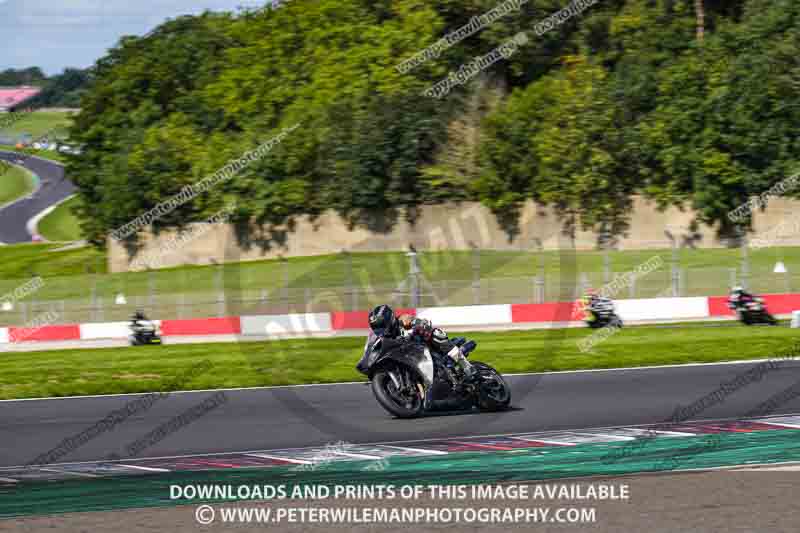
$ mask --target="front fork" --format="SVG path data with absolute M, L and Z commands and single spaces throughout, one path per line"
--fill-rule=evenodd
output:
M 395 373 L 394 371 L 389 371 L 388 374 L 394 385 L 397 390 L 400 391 L 404 389 L 404 386 L 400 379 Z
M 409 385 L 406 378 L 407 374 L 402 374 L 398 377 L 394 371 L 389 371 L 388 374 L 394 385 L 398 391 L 403 391 L 408 389 Z M 432 401 L 432 387 L 425 388 L 422 383 L 417 383 L 417 392 L 420 398 L 424 403 L 426 410 Z
M 433 385 L 425 389 L 422 384 L 418 384 L 423 399 L 424 405 L 424 410 L 429 410 L 432 404 L 433 400 Z

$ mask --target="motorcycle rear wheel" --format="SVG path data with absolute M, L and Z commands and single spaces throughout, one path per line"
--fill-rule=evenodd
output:
M 476 361 L 471 364 L 479 374 L 480 378 L 480 382 L 478 396 L 478 405 L 481 410 L 486 411 L 501 411 L 506 409 L 510 406 L 511 398 L 511 393 L 510 388 L 500 373 L 490 366 Z

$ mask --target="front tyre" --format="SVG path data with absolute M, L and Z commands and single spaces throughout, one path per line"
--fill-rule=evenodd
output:
M 486 411 L 501 411 L 509 408 L 511 400 L 511 393 L 510 388 L 502 376 L 494 369 L 488 365 L 476 361 L 471 363 L 479 375 L 478 405 L 481 410 Z
M 371 382 L 372 391 L 380 405 L 390 413 L 399 418 L 412 418 L 420 416 L 424 409 L 424 389 L 421 379 L 413 372 L 405 368 L 393 367 L 377 371 L 373 376 Z

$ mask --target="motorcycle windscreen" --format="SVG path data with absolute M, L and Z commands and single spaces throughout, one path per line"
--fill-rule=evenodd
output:
M 382 349 L 382 339 L 374 335 L 371 331 L 366 341 L 363 354 L 356 366 L 356 370 L 366 375 L 379 356 Z

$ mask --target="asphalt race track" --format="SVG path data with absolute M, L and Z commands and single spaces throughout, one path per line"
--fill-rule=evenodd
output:
M 340 384 L 224 391 L 228 401 L 143 451 L 137 458 L 319 446 L 334 442 L 371 443 L 645 424 L 655 424 L 668 420 L 678 407 L 685 407 L 746 374 L 757 362 L 734 363 L 508 376 L 514 409 L 504 413 L 439 415 L 415 420 L 395 420 L 380 408 L 366 384 Z M 59 445 L 65 439 L 77 435 L 142 394 L 117 396 L 11 401 L 0 401 L 0 466 L 21 466 Z M 149 410 L 136 414 L 61 458 L 59 462 L 102 460 L 213 395 L 211 391 L 175 393 L 154 403 Z M 780 392 L 796 384 L 800 378 L 800 361 L 788 360 L 747 383 L 692 419 L 720 419 L 741 417 Z M 800 398 L 794 397 L 767 414 L 774 415 L 800 412 Z
M 28 197 L 19 200 L 0 210 L 0 243 L 13 244 L 31 241 L 31 237 L 26 228 L 27 221 L 49 206 L 55 204 L 74 193 L 77 187 L 65 178 L 63 166 L 57 163 L 36 157 L 26 157 L 22 166 L 34 173 L 40 178 L 40 187 Z M 17 153 L 0 151 L 0 159 L 15 163 L 21 158 Z

